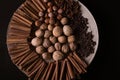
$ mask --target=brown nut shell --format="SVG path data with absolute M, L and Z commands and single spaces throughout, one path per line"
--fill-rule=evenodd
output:
M 63 59 L 64 55 L 63 56 L 62 52 L 58 51 L 55 51 L 53 54 L 53 59 L 56 61 Z
M 61 27 L 60 26 L 56 26 L 53 30 L 53 35 L 56 37 L 58 37 L 63 34 L 61 33 L 63 32 Z

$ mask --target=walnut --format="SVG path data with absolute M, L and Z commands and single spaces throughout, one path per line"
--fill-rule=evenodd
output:
M 75 37 L 76 36 L 72 35 L 68 37 L 68 42 L 71 43 L 75 41 Z
M 48 7 L 52 7 L 54 5 L 50 2 L 48 2 L 47 5 Z
M 35 36 L 38 37 L 43 37 L 44 33 L 45 32 L 39 29 L 36 31 L 35 32 Z
M 67 36 L 69 36 L 73 33 L 72 28 L 68 25 L 64 25 L 63 29 L 63 33 Z
M 65 17 L 63 17 L 60 22 L 62 22 L 60 23 L 64 25 L 68 23 L 68 19 Z
M 62 48 L 62 52 L 67 53 L 69 52 L 69 45 L 67 44 L 63 44 Z
M 62 19 L 62 15 L 60 14 L 58 14 L 57 17 L 58 20 L 61 20 Z
M 44 39 L 43 44 L 44 47 L 47 48 L 51 46 L 51 41 L 50 43 L 49 39 Z
M 46 3 L 49 1 L 47 0 L 42 0 Z
M 54 16 L 55 15 L 51 12 L 49 12 L 48 15 L 48 17 L 53 18 Z
M 42 54 L 42 58 L 45 60 L 50 60 L 51 58 L 51 54 L 47 52 L 45 52 Z
M 53 11 L 51 7 L 50 6 L 47 10 L 48 14 L 49 13 Z
M 58 37 L 63 34 L 61 33 L 63 32 L 61 27 L 60 26 L 56 26 L 53 30 L 53 35 L 56 37 Z
M 58 8 L 55 6 L 54 6 L 51 8 L 55 11 L 57 11 Z
M 36 21 L 35 22 L 35 26 L 39 27 L 41 24 L 42 23 L 38 20 Z
M 56 50 L 61 50 L 61 45 L 58 41 L 57 44 L 56 42 L 54 46 Z
M 36 48 L 36 52 L 39 54 L 43 54 L 41 53 L 45 52 L 45 48 L 42 46 L 37 46 Z
M 59 8 L 61 9 L 58 9 L 58 13 L 61 14 L 63 13 L 63 9 Z
M 51 31 L 53 30 L 54 26 L 50 24 L 48 26 L 48 30 Z
M 64 36 L 60 36 L 59 35 L 58 40 L 60 43 L 65 43 L 66 41 L 66 37 Z
M 46 29 L 44 36 L 46 38 L 50 37 L 51 33 L 52 35 L 51 31 L 47 30 Z
M 41 30 L 46 30 L 47 28 L 47 24 L 43 23 L 40 27 Z
M 43 21 L 47 24 L 49 24 L 49 18 L 47 18 Z M 47 29 L 47 27 L 44 28 Z
M 40 39 L 36 37 L 31 40 L 31 44 L 34 46 L 38 46 L 42 43 L 42 39 L 40 37 Z
M 53 53 L 55 50 L 54 46 L 50 46 L 48 49 L 49 54 L 50 53 Z
M 71 50 L 71 51 L 75 51 L 77 47 L 78 46 L 74 43 L 70 43 L 69 46 Z
M 53 54 L 53 59 L 56 61 L 63 59 L 64 55 L 63 56 L 62 52 L 58 51 L 55 51 Z
M 39 12 L 39 14 L 37 14 L 41 17 L 45 15 L 44 14 L 43 12 Z
M 51 25 L 55 24 L 55 19 L 54 18 L 50 18 L 49 20 L 49 24 L 53 24 Z
M 53 36 L 50 36 L 49 39 L 51 42 L 51 43 L 55 44 L 57 42 L 57 38 Z

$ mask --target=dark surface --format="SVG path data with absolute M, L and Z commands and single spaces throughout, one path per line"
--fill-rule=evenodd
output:
M 113 40 L 116 38 L 116 41 L 118 39 L 118 35 L 117 31 L 114 30 L 115 29 L 117 30 L 118 27 L 117 24 L 118 15 L 117 17 L 118 10 L 115 10 L 115 7 L 119 6 L 117 5 L 113 6 L 114 2 L 113 0 L 111 4 L 109 0 L 105 2 L 103 1 L 105 0 L 80 0 L 91 12 L 95 18 L 98 26 L 100 39 L 98 50 L 96 55 L 92 63 L 88 68 L 88 73 L 87 73 L 83 76 L 85 79 L 86 80 L 112 80 L 114 78 L 113 80 L 116 80 L 115 78 L 116 78 L 113 74 L 117 75 L 117 73 L 116 72 L 119 72 L 118 68 L 118 64 L 112 63 L 115 61 L 113 57 L 118 58 L 116 57 L 115 56 L 117 52 L 118 54 L 117 50 L 112 49 L 116 46 L 113 44 Z M 6 34 L 8 26 L 8 24 L 13 13 L 25 0 L 0 0 L 0 80 L 9 80 L 7 79 L 14 80 L 27 80 L 27 78 L 23 73 L 18 70 L 16 66 L 13 65 L 11 61 L 7 51 L 6 40 Z M 115 42 L 118 46 L 117 41 L 114 42 L 114 44 Z M 116 70 L 116 71 L 115 73 L 114 70 Z M 115 36 L 113 35 L 116 35 L 116 37 Z M 116 79 L 118 80 L 120 79 Z M 114 33 L 115 32 L 117 33 Z M 117 60 L 116 61 L 117 63 Z M 114 68 L 115 67 L 117 68 Z

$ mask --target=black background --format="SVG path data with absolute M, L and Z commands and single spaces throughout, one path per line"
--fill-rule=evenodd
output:
M 118 79 L 117 78 L 117 72 L 120 72 L 118 66 L 119 61 L 117 60 L 118 54 L 117 56 L 118 51 L 118 42 L 117 44 L 118 38 L 118 32 L 117 32 L 119 25 L 116 24 L 119 23 L 120 23 L 119 20 L 120 22 L 118 15 L 119 9 L 117 9 L 118 5 L 114 3 L 116 2 L 117 3 L 115 0 L 111 1 L 107 0 L 80 0 L 91 12 L 95 18 L 98 26 L 100 40 L 99 41 L 99 45 L 96 56 L 95 57 L 92 63 L 88 68 L 88 72 L 83 76 L 84 78 L 84 80 L 117 80 L 115 79 L 120 80 Z M 27 77 L 14 66 L 11 61 L 7 51 L 6 40 L 6 34 L 8 26 L 8 24 L 12 15 L 14 12 L 25 0 L 0 0 L 0 80 L 9 80 L 7 79 L 14 80 L 27 80 Z M 117 21 L 118 19 L 118 23 Z M 117 45 L 115 45 L 116 43 Z M 113 76 L 114 75 L 116 76 Z

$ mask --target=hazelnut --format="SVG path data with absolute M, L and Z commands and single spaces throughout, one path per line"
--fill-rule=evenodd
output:
M 60 24 L 59 20 L 58 22 L 57 20 L 55 24 L 53 25 L 57 26 L 61 25 Z
M 75 41 L 75 37 L 76 36 L 72 35 L 68 37 L 68 42 L 71 43 Z
M 36 21 L 35 22 L 35 26 L 39 27 L 41 24 L 42 23 L 38 20 Z
M 41 30 L 39 28 L 36 32 L 35 30 L 35 36 L 38 37 L 42 37 L 44 34 L 45 33 Z
M 64 16 L 61 20 L 61 24 L 62 24 L 64 25 L 68 23 L 68 19 L 65 17 Z
M 58 13 L 61 14 L 63 13 L 63 9 L 59 8 L 61 9 L 58 9 Z
M 39 54 L 43 54 L 41 53 L 45 52 L 45 48 L 42 46 L 37 46 L 36 48 L 36 52 Z
M 46 18 L 44 22 L 47 24 L 49 24 L 49 18 Z
M 50 2 L 48 2 L 47 5 L 48 7 L 52 7 L 53 4 Z
M 43 12 L 39 12 L 39 16 L 41 17 L 45 15 L 44 14 Z
M 51 7 L 47 9 L 48 14 L 49 13 L 52 12 L 52 8 Z
M 58 14 L 57 19 L 60 20 L 62 19 L 62 15 L 60 14 Z
M 40 17 L 39 21 L 43 22 L 44 21 L 44 17 Z
M 46 3 L 49 1 L 47 0 L 42 0 Z
M 52 35 L 51 31 L 47 30 L 46 29 L 44 36 L 46 38 L 50 37 L 51 33 Z
M 42 54 L 42 58 L 45 60 L 50 60 L 51 58 L 51 54 L 47 53 L 49 52 L 45 52 Z
M 67 53 L 69 52 L 69 45 L 67 44 L 63 44 L 62 48 L 62 52 Z
M 66 41 L 66 37 L 64 36 L 60 36 L 59 35 L 58 40 L 60 43 L 65 43 Z
M 57 44 L 56 42 L 54 46 L 56 50 L 61 50 L 61 45 L 58 41 Z
M 49 54 L 50 53 L 53 53 L 55 50 L 54 46 L 50 46 L 48 49 Z
M 40 27 L 41 30 L 46 30 L 47 28 L 47 24 L 43 23 Z
M 43 44 L 44 47 L 47 48 L 51 46 L 51 42 L 47 39 L 44 39 Z
M 38 46 L 42 43 L 42 39 L 40 39 L 36 37 L 31 40 L 31 44 L 34 46 Z
M 72 33 L 72 28 L 68 25 L 64 25 L 63 29 L 63 33 L 67 36 L 70 36 Z
M 55 6 L 52 7 L 54 11 L 57 11 L 57 7 Z
M 49 14 L 48 12 L 48 16 L 51 18 L 55 16 L 54 15 L 51 11 Z
M 48 26 L 48 30 L 51 31 L 53 30 L 54 26 L 50 24 Z
M 53 54 L 53 59 L 56 61 L 63 59 L 64 55 L 63 56 L 62 52 L 58 51 L 55 51 Z
M 55 19 L 54 18 L 50 18 L 49 23 L 51 24 L 55 24 Z
M 78 46 L 74 43 L 70 43 L 69 46 L 71 50 L 71 51 L 75 51 L 77 47 Z
M 60 26 L 56 26 L 53 30 L 53 35 L 56 37 L 58 37 L 63 34 L 61 33 L 63 32 L 61 27 Z
M 49 39 L 51 42 L 51 43 L 55 44 L 57 42 L 57 38 L 53 36 L 50 36 Z

